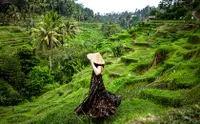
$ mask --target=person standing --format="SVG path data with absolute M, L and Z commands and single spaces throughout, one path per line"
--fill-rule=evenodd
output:
M 105 62 L 100 54 L 101 53 L 91 53 L 87 55 L 87 58 L 90 60 L 93 71 L 92 70 L 92 75 L 90 85 L 90 89 L 88 95 L 78 107 L 74 110 L 77 115 L 84 114 L 85 114 L 92 118 L 104 118 L 114 114 L 116 112 L 116 108 L 120 105 L 121 101 L 121 97 L 120 95 L 116 95 L 106 90 L 104 84 L 102 76 L 103 71 L 105 64 Z

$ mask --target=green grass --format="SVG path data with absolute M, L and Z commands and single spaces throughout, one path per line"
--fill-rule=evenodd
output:
M 200 79 L 197 75 L 198 75 L 198 68 L 199 70 L 198 62 L 194 61 L 195 62 L 189 61 L 187 61 L 183 60 L 183 57 L 176 57 L 176 58 L 168 60 L 166 66 L 169 66 L 168 70 L 165 71 L 162 76 L 160 82 L 162 82 L 167 83 L 170 89 L 178 89 L 191 88 L 199 83 Z M 172 63 L 171 65 L 169 64 Z M 178 60 L 178 64 L 177 62 Z M 191 73 L 188 73 L 189 72 Z
M 200 122 L 199 118 L 200 112 L 200 105 L 199 105 L 200 103 L 196 103 L 198 104 L 194 104 L 182 107 L 182 108 L 177 109 L 173 109 L 162 114 L 158 117 L 157 117 L 156 121 L 152 122 L 153 121 L 147 122 L 151 124 L 152 123 L 174 123 L 189 124 L 187 123 L 195 124 L 199 124 Z
M 148 37 L 147 36 L 146 37 L 144 33 L 143 35 L 136 38 L 136 41 L 139 42 L 147 42 Z
M 3 48 L 4 49 L 0 51 L 8 50 L 6 46 L 12 47 L 17 49 L 18 48 L 24 45 L 25 45 L 30 42 L 31 38 L 30 40 L 29 32 L 28 32 L 21 28 L 16 26 L 0 26 L 0 44 Z
M 81 30 L 77 33 L 77 37 L 76 35 L 75 39 L 73 39 L 73 42 L 80 44 L 85 44 L 85 43 L 90 46 L 91 45 L 95 42 L 102 40 L 103 37 L 101 32 L 100 31 L 100 25 L 102 24 L 95 24 L 84 23 L 80 24 L 81 26 L 79 30 Z
M 62 108 L 63 106 L 72 102 L 73 106 L 74 105 L 77 105 L 73 103 L 79 103 L 81 100 L 81 98 L 84 98 L 87 91 L 88 90 L 80 88 L 82 89 L 77 90 L 77 92 L 69 93 L 71 92 L 70 85 L 65 85 L 52 91 L 48 92 L 36 99 L 31 102 L 28 102 L 19 106 L 1 107 L 0 108 L 1 112 L 0 114 L 2 118 L 0 118 L 0 123 L 11 123 L 16 121 L 17 122 L 21 122 L 26 123 L 31 122 L 33 123 L 38 121 L 44 118 L 51 113 L 56 111 L 59 110 L 63 110 Z M 60 96 L 58 92 L 59 91 L 63 91 L 64 93 Z M 74 109 L 75 106 L 72 108 L 70 109 Z M 68 100 L 71 99 L 70 101 Z
M 22 122 L 29 119 L 33 117 L 33 115 L 23 114 L 16 114 L 18 115 L 9 116 L 7 119 L 8 123 L 17 123 Z
M 199 79 L 200 68 L 199 63 L 200 59 L 199 50 L 199 44 L 192 44 L 188 42 L 188 38 L 193 32 L 188 30 L 187 35 L 181 28 L 183 21 L 179 21 L 169 20 L 167 21 L 157 20 L 144 24 L 144 27 L 139 27 L 137 33 L 139 42 L 151 42 L 152 47 L 138 46 L 134 46 L 128 33 L 125 32 L 112 36 L 116 38 L 120 38 L 120 42 L 131 48 L 132 50 L 126 52 L 120 57 L 113 57 L 112 52 L 108 50 L 108 46 L 103 46 L 107 48 L 102 48 L 94 49 L 105 52 L 104 57 L 107 64 L 106 64 L 103 75 L 104 83 L 107 90 L 122 96 L 122 100 L 121 104 L 117 110 L 116 114 L 104 120 L 104 123 L 112 123 L 116 124 L 129 123 L 137 123 L 140 118 L 157 117 L 161 114 L 167 115 L 168 110 L 189 104 L 197 103 L 199 98 Z M 18 123 L 27 124 L 32 123 L 47 124 L 51 123 L 54 124 L 61 123 L 65 124 L 72 123 L 78 123 L 83 124 L 88 123 L 89 119 L 85 116 L 79 116 L 75 115 L 74 110 L 82 101 L 86 97 L 89 90 L 92 68 L 87 66 L 85 69 L 74 75 L 72 81 L 46 93 L 30 101 L 25 102 L 19 105 L 5 107 L 0 105 L 0 123 L 4 124 L 11 123 Z M 81 28 L 73 42 L 79 44 L 85 44 L 91 46 L 97 43 L 106 41 L 101 34 L 100 29 L 101 24 L 91 23 L 93 24 L 84 23 L 80 23 Z M 19 27 L 11 26 L 0 27 L 0 32 L 10 37 L 1 40 L 2 42 L 12 40 L 19 41 L 23 40 L 23 35 L 27 35 Z M 157 55 L 165 55 L 167 57 L 152 67 L 153 61 Z M 181 35 L 177 34 L 174 39 L 172 37 L 173 33 L 170 28 L 173 28 L 174 25 L 178 26 L 177 31 L 182 33 Z M 11 45 L 6 45 L 0 52 L 1 53 L 10 53 L 6 50 L 14 51 L 15 46 L 11 49 Z M 166 31 L 166 36 L 158 36 L 156 32 L 157 30 Z M 150 34 L 149 37 L 145 36 L 145 35 L 149 29 Z M 159 26 L 165 23 L 165 26 L 161 27 Z M 18 45 L 23 47 L 23 43 Z M 181 111 L 182 107 L 177 109 Z M 162 84 L 164 88 L 160 87 Z M 91 120 L 94 122 L 98 120 Z M 152 123 L 157 123 L 153 121 Z
M 163 111 L 165 110 L 162 106 L 158 105 L 155 104 L 149 101 L 145 100 L 137 99 L 132 99 L 134 100 L 130 100 L 122 101 L 122 102 L 117 112 L 113 117 L 109 118 L 107 122 L 115 123 L 116 124 L 120 124 L 125 123 L 129 121 L 133 118 L 137 118 L 142 116 L 146 116 L 150 114 L 158 114 Z
M 107 74 L 111 77 L 119 77 L 125 75 L 126 75 L 128 68 L 127 66 L 122 63 L 123 64 L 114 64 L 105 69 L 105 73 L 109 73 Z
M 146 48 L 144 47 L 140 48 L 142 47 L 136 47 L 134 52 L 130 52 L 132 53 L 126 55 L 122 57 L 121 58 L 122 62 L 128 63 L 132 63 L 135 62 L 133 63 L 150 64 L 153 60 L 155 50 L 151 48 Z
M 168 106 L 172 106 L 176 107 L 181 106 L 182 97 L 181 96 L 183 92 L 187 92 L 183 90 L 177 91 L 162 90 L 154 89 L 143 89 L 140 93 L 140 98 L 147 99 L 148 99 L 154 102 L 159 104 Z
M 11 31 L 16 30 L 20 30 L 22 28 L 15 26 L 0 26 L 0 30 L 6 30 L 10 31 L 11 29 Z
M 200 91 L 199 93 L 200 89 L 200 84 L 190 90 L 186 95 L 184 100 L 184 104 L 191 104 L 198 103 L 200 98 Z
M 119 124 L 124 123 L 130 120 L 130 119 L 151 114 L 158 114 L 165 109 L 162 106 L 158 105 L 155 104 L 149 101 L 145 100 L 137 99 L 133 99 L 135 100 L 130 100 L 122 101 L 121 105 L 120 106 L 117 110 L 117 113 L 113 116 L 104 120 L 103 119 L 104 123 L 112 123 Z M 61 123 L 65 124 L 72 123 L 84 123 L 86 124 L 88 121 L 86 117 L 82 116 L 79 117 L 74 114 L 73 109 L 73 108 L 77 107 L 75 105 L 71 103 L 72 104 L 67 104 L 61 109 L 56 112 L 49 115 L 41 121 L 39 123 L 45 124 L 52 123 Z M 94 119 L 93 121 L 95 121 Z
M 122 56 L 121 59 L 121 61 L 127 64 L 133 63 L 137 63 L 139 61 L 137 59 L 125 56 Z
M 200 44 L 200 38 L 199 34 L 191 34 L 193 35 L 189 35 L 188 42 L 192 44 Z

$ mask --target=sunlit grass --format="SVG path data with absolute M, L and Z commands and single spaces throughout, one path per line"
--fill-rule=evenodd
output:
M 116 37 L 123 37 L 120 41 L 134 50 L 127 52 L 126 51 L 122 57 L 114 57 L 111 51 L 107 52 L 103 56 L 108 64 L 106 64 L 103 76 L 106 89 L 114 93 L 122 96 L 122 103 L 117 110 L 116 114 L 104 120 L 104 123 L 112 123 L 116 124 L 129 123 L 135 123 L 134 119 L 153 115 L 157 116 L 159 114 L 169 110 L 168 106 L 173 107 L 181 106 L 183 98 L 187 98 L 186 103 L 196 102 L 199 97 L 199 87 L 198 85 L 200 80 L 199 75 L 199 60 L 200 62 L 198 51 L 200 47 L 197 43 L 195 45 L 188 43 L 188 39 L 186 35 L 184 37 L 172 42 L 170 33 L 165 34 L 170 38 L 165 38 L 156 34 L 152 30 L 156 31 L 156 27 L 163 23 L 178 24 L 182 24 L 182 21 L 169 20 L 169 21 L 151 21 L 144 26 L 151 26 L 150 37 L 144 36 L 147 32 L 148 27 L 141 27 L 137 40 L 139 42 L 146 42 L 146 40 L 151 41 L 152 47 L 136 46 L 133 45 L 130 37 L 126 37 L 127 33 L 118 34 Z M 45 93 L 31 101 L 28 101 L 16 106 L 10 106 L 6 107 L 0 106 L 0 123 L 4 124 L 9 123 L 38 123 L 45 124 L 53 123 L 55 124 L 60 123 L 67 124 L 72 123 L 88 123 L 88 118 L 85 116 L 78 116 L 74 113 L 74 109 L 82 102 L 87 95 L 89 90 L 92 69 L 88 66 L 80 72 L 74 75 L 72 81 L 55 89 Z M 99 40 L 104 40 L 100 30 L 101 24 L 95 24 L 81 23 L 80 33 L 79 31 L 73 43 L 82 44 L 87 42 L 91 45 Z M 0 31 L 5 30 L 0 37 L 7 34 L 8 38 L 1 39 L 2 42 L 12 40 L 19 41 L 23 39 L 23 33 L 12 33 L 12 30 L 19 31 L 20 29 L 14 26 L 0 26 Z M 165 52 L 167 56 L 166 59 L 154 66 L 151 66 L 157 51 Z M 160 88 L 155 86 L 165 84 L 165 89 Z M 194 94 L 196 94 L 194 99 L 190 99 Z M 4 49 L 8 49 L 6 46 Z

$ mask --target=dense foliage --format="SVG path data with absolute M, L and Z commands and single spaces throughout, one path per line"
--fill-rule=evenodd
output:
M 161 2 L 160 0 L 159 6 L 160 12 L 158 14 L 158 18 L 163 19 L 169 20 L 176 19 L 176 20 L 181 19 L 185 19 L 186 16 L 188 19 L 188 13 L 190 13 L 190 11 L 194 11 L 198 6 L 200 3 L 200 1 L 199 0 L 189 1 L 191 0 L 179 1 L 175 1 L 175 2 L 171 0 L 162 0 Z M 192 20 L 191 15 L 189 19 L 190 20 Z
M 109 38 L 107 37 L 110 37 L 115 34 L 120 32 L 121 30 L 120 26 L 116 24 L 112 23 L 104 23 L 101 28 L 102 33 L 105 37 Z
M 106 89 L 114 93 L 122 95 L 122 102 L 118 109 L 116 114 L 105 119 L 103 123 L 199 123 L 200 76 L 200 27 L 198 18 L 200 13 L 199 0 L 190 1 L 186 0 L 181 2 L 177 1 L 174 3 L 170 0 L 162 0 L 158 7 L 153 7 L 147 6 L 143 9 L 134 12 L 108 13 L 103 15 L 96 13 L 73 0 L 13 0 L 10 2 L 0 4 L 0 101 L 0 123 L 79 123 L 98 122 L 98 120 L 91 120 L 84 116 L 76 116 L 73 111 L 76 106 L 85 98 L 87 94 L 91 76 L 91 70 L 86 54 L 93 52 L 100 52 L 105 60 L 106 64 L 103 75 L 104 82 Z M 154 16 L 158 19 L 162 20 L 144 21 L 150 16 Z

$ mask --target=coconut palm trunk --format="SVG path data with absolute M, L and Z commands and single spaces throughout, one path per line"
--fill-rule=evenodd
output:
M 51 71 L 52 67 L 52 57 L 53 56 L 49 55 L 49 68 Z

